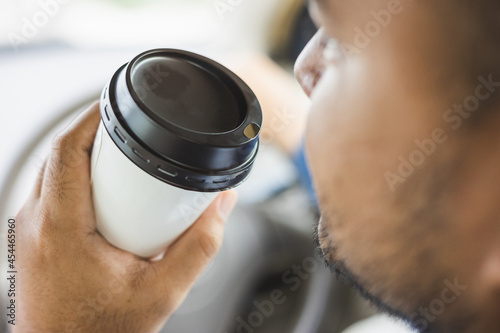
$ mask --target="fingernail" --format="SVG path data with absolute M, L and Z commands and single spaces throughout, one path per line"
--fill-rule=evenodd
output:
M 219 211 L 223 218 L 228 218 L 234 207 L 237 201 L 237 196 L 236 192 L 232 191 L 229 192 L 225 193 L 224 193 L 219 200 Z

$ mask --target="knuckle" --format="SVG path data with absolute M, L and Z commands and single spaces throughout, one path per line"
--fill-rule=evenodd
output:
M 38 230 L 36 230 L 40 239 L 50 239 L 56 229 L 55 217 L 52 211 L 42 206 L 37 214 L 37 218 L 38 223 L 36 223 Z
M 64 160 L 65 154 L 68 149 L 69 143 L 67 138 L 63 134 L 59 134 L 52 140 L 52 149 L 50 158 L 51 162 L 52 162 L 50 166 L 53 172 L 53 168 L 60 169 L 64 164 Z
M 204 232 L 199 236 L 197 244 L 201 253 L 208 259 L 213 258 L 218 251 L 222 244 L 223 237 L 220 228 L 214 227 Z
M 29 230 L 27 230 L 30 226 L 30 224 L 25 222 L 30 220 L 30 216 L 29 212 L 33 209 L 28 201 L 17 213 L 14 217 L 15 222 L 16 221 L 19 232 L 22 236 L 23 237 L 27 238 L 29 235 Z
M 52 157 L 56 165 L 60 168 L 66 166 L 70 167 L 74 167 L 78 166 L 81 161 L 81 155 L 78 149 L 77 143 L 71 135 L 67 134 L 59 134 L 52 140 Z
M 147 277 L 145 271 L 144 265 L 142 262 L 138 261 L 129 268 L 129 273 L 131 277 L 129 281 L 129 285 L 132 290 L 136 291 L 140 291 L 142 287 L 146 284 L 146 279 Z
M 71 138 L 66 131 L 62 131 L 64 132 L 59 133 L 53 138 L 52 142 L 52 146 L 53 150 L 60 151 L 58 150 L 63 150 L 71 144 Z
M 176 297 L 171 295 L 171 292 L 166 294 L 159 294 L 162 298 L 155 299 L 152 303 L 149 308 L 150 309 L 149 313 L 155 318 L 164 318 L 169 316 L 176 311 L 178 307 L 180 302 Z
M 53 162 L 48 169 L 48 176 L 45 185 L 46 190 L 43 196 L 53 204 L 59 204 L 65 199 L 66 195 L 63 184 L 63 180 L 65 173 L 64 164 L 63 166 L 62 161 Z

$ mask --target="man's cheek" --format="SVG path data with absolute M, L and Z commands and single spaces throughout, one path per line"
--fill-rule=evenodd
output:
M 331 168 L 332 150 L 329 144 L 331 133 L 326 132 L 324 124 L 328 121 L 320 110 L 311 110 L 308 120 L 306 130 L 306 154 L 307 160 L 311 174 L 315 189 L 320 198 L 328 194 L 324 193 L 327 189 L 328 178 L 332 175 L 325 172 Z
M 325 138 L 323 131 L 323 122 L 327 121 L 321 111 L 318 107 L 317 103 L 314 102 L 311 107 L 311 111 L 308 117 L 305 136 L 306 148 L 306 155 L 308 159 L 311 169 L 315 167 L 317 163 L 321 163 L 322 162 L 317 160 L 320 159 L 321 155 L 322 142 Z

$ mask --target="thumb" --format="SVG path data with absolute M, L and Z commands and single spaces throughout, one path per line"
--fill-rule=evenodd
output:
M 87 201 L 90 197 L 90 186 L 89 182 L 90 172 L 90 153 L 101 117 L 99 111 L 99 103 L 94 103 L 77 117 L 66 129 L 55 137 L 52 143 L 52 150 L 48 159 L 41 184 L 41 196 L 65 198 L 71 193 L 78 197 L 86 196 Z M 76 201 L 82 201 L 82 198 L 72 198 L 71 205 Z
M 156 294 L 171 300 L 175 304 L 169 304 L 176 308 L 184 299 L 192 286 L 218 251 L 222 243 L 225 224 L 226 220 L 237 202 L 237 192 L 232 190 L 221 193 L 194 224 L 173 244 L 169 248 L 161 261 L 151 263 L 152 266 L 150 271 L 154 273 L 153 279 L 159 281 L 152 281 L 152 285 L 146 286 Z

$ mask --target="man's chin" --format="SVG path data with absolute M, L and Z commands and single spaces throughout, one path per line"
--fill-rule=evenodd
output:
M 326 265 L 329 269 L 339 280 L 355 289 L 361 296 L 372 304 L 380 311 L 388 314 L 404 321 L 414 328 L 418 327 L 412 321 L 409 316 L 385 302 L 382 298 L 374 294 L 370 290 L 370 286 L 366 283 L 362 283 L 360 278 L 349 269 L 344 261 L 337 256 L 338 250 L 336 245 L 334 245 L 325 228 L 317 226 L 315 230 L 314 237 L 315 244 L 321 251 Z M 425 332 L 431 332 L 429 329 Z

